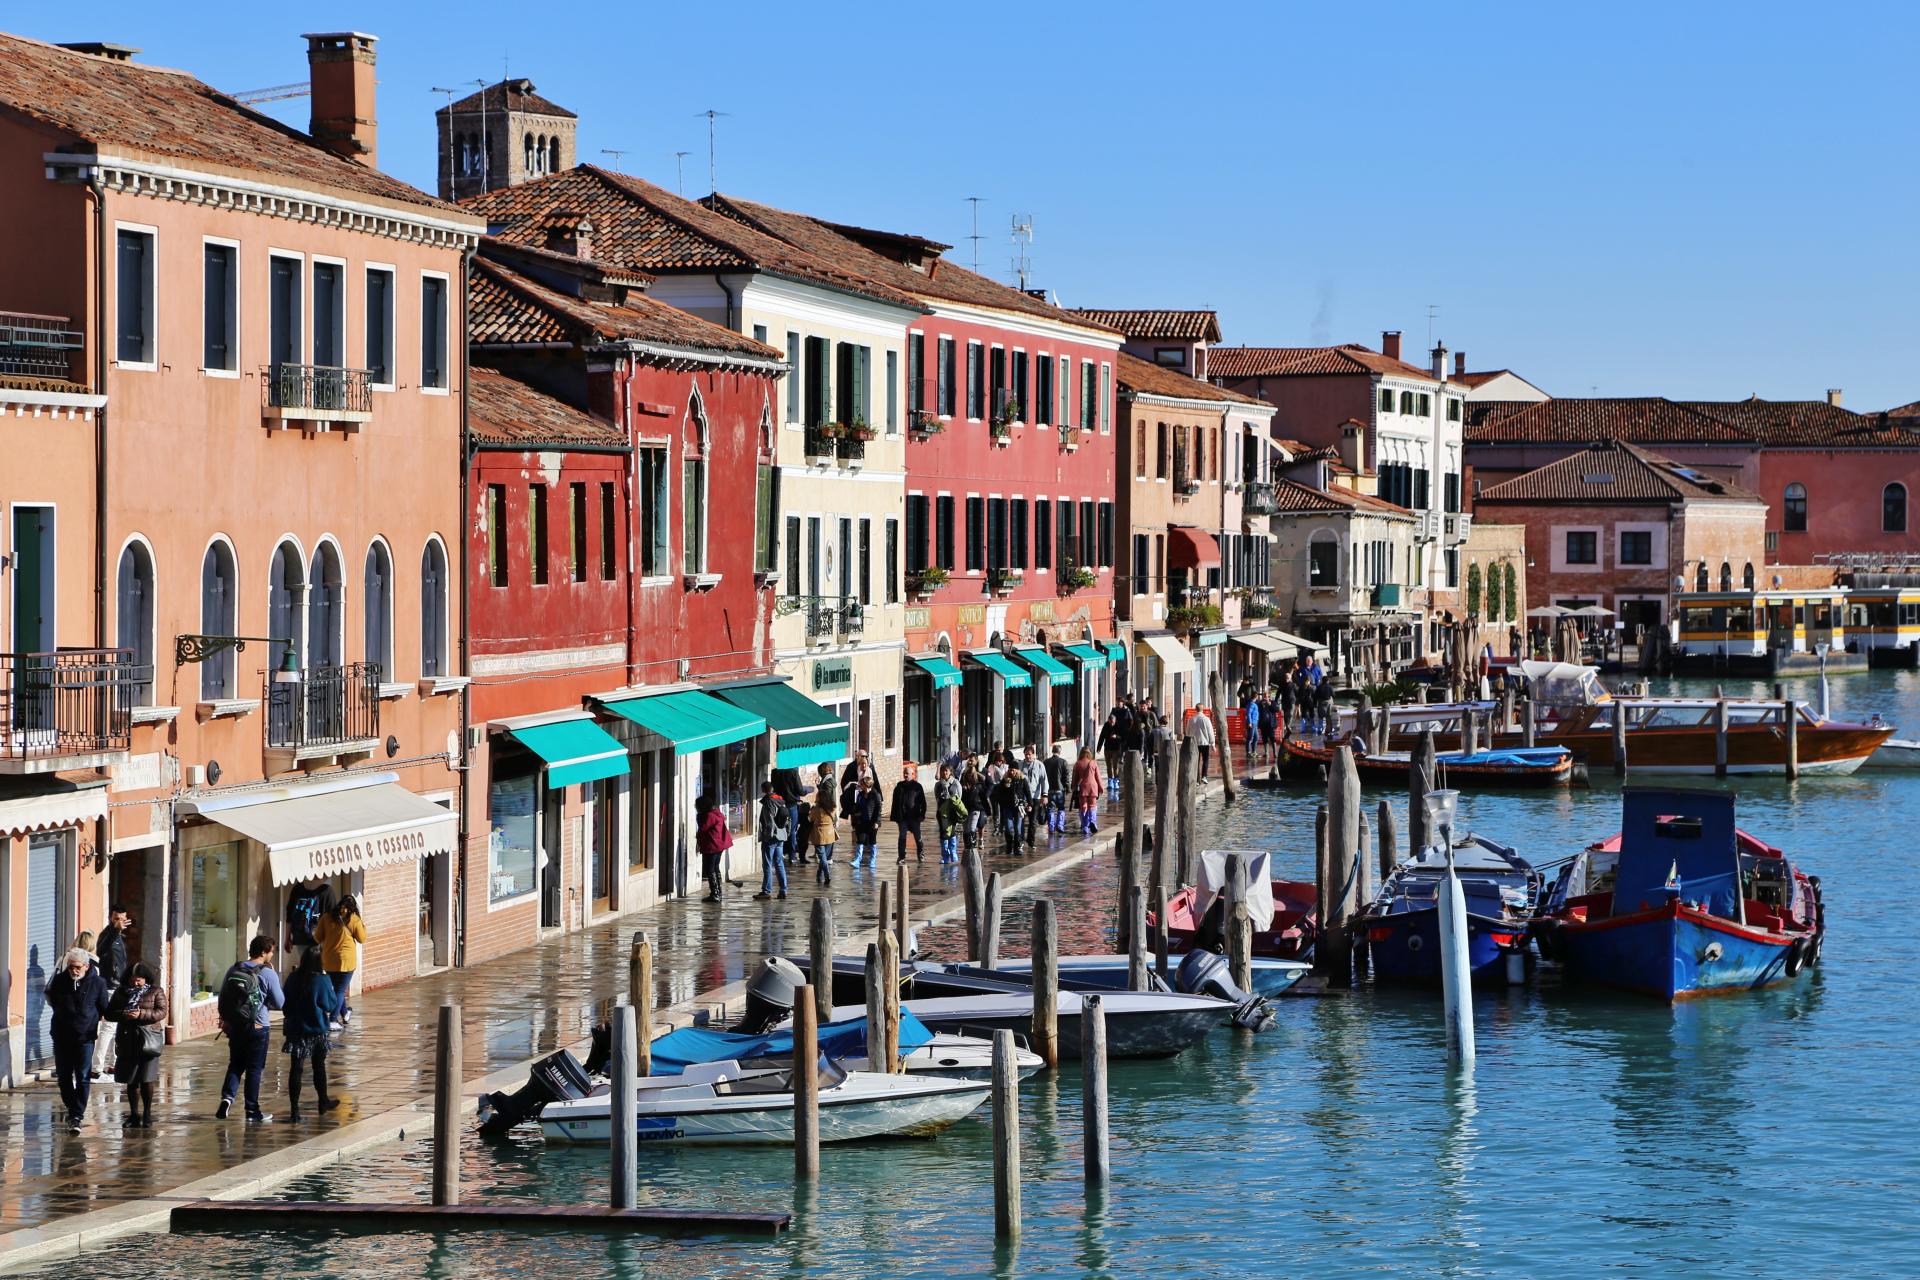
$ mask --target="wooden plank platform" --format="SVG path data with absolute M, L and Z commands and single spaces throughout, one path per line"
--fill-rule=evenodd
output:
M 617 1211 L 597 1206 L 518 1203 L 473 1203 L 445 1206 L 422 1203 L 354 1203 L 241 1200 L 200 1200 L 174 1206 L 169 1224 L 174 1232 L 302 1228 L 344 1232 L 429 1231 L 488 1229 L 544 1230 L 673 1235 L 723 1234 L 776 1236 L 790 1226 L 790 1213 L 720 1213 L 671 1208 L 639 1208 Z

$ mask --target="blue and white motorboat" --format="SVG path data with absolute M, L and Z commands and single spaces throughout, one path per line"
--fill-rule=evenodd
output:
M 1451 863 L 1460 880 L 1467 904 L 1469 962 L 1475 981 L 1501 983 L 1523 981 L 1531 954 L 1527 929 L 1540 899 L 1543 878 L 1512 849 L 1477 835 L 1468 835 L 1451 849 Z M 1377 980 L 1438 985 L 1442 977 L 1437 891 L 1448 867 L 1449 853 L 1431 846 L 1396 867 L 1359 921 L 1359 931 L 1369 947 L 1374 975 Z

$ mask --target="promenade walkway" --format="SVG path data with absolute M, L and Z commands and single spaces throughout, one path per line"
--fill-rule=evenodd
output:
M 236 1167 L 288 1172 L 296 1150 L 329 1145 L 343 1154 L 350 1133 L 374 1130 L 369 1118 L 388 1118 L 387 1137 L 424 1122 L 411 1108 L 430 1105 L 437 1009 L 450 1000 L 463 1006 L 465 1071 L 469 1093 L 486 1076 L 583 1040 L 614 996 L 625 992 L 632 934 L 646 929 L 655 944 L 655 1009 L 686 1021 L 701 1001 L 716 1002 L 764 955 L 805 953 L 812 900 L 820 891 L 812 864 L 794 869 L 789 900 L 753 901 L 753 881 L 716 906 L 696 899 L 669 901 L 471 968 L 454 969 L 354 996 L 354 1020 L 329 1058 L 331 1087 L 344 1104 L 324 1120 L 313 1115 L 309 1088 L 303 1121 L 286 1123 L 286 1067 L 277 1026 L 262 1092 L 264 1109 L 277 1117 L 265 1126 L 213 1118 L 228 1055 L 225 1039 L 202 1039 L 168 1048 L 153 1129 L 122 1129 L 123 1090 L 108 1079 L 95 1083 L 87 1128 L 75 1135 L 62 1127 L 59 1095 L 51 1082 L 0 1094 L 0 1267 L 9 1263 L 9 1250 L 46 1246 L 65 1220 L 82 1214 L 114 1227 L 102 1210 L 173 1194 L 218 1194 L 204 1182 Z M 1108 804 L 1095 840 L 1056 836 L 1030 856 L 1006 857 L 990 841 L 985 869 L 1010 874 L 1072 864 L 1111 844 L 1119 806 Z M 840 864 L 829 888 L 839 937 L 872 932 L 877 919 L 877 872 Z M 912 910 L 917 921 L 961 891 L 959 867 L 940 865 L 936 843 L 925 861 L 910 861 Z M 895 874 L 892 828 L 882 833 L 880 876 Z M 235 1179 L 226 1193 L 246 1194 L 247 1181 Z

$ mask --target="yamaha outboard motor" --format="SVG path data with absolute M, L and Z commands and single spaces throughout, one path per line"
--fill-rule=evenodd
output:
M 491 1135 L 503 1134 L 523 1121 L 537 1119 L 547 1103 L 588 1097 L 593 1084 L 587 1071 L 570 1053 L 562 1050 L 534 1064 L 526 1084 L 513 1093 L 497 1092 L 484 1095 L 479 1102 L 482 1118 L 481 1133 Z
M 739 1022 L 728 1030 L 739 1034 L 760 1035 L 771 1030 L 781 1022 L 792 1016 L 799 987 L 806 983 L 805 975 L 791 962 L 781 957 L 767 957 L 748 981 L 745 1012 Z
M 1182 993 L 1212 996 L 1233 1003 L 1235 1007 L 1233 1018 L 1235 1025 L 1256 1032 L 1264 1029 L 1274 1021 L 1274 1013 L 1263 998 L 1244 991 L 1231 978 L 1227 961 L 1219 953 L 1197 949 L 1186 952 L 1175 975 L 1175 988 Z

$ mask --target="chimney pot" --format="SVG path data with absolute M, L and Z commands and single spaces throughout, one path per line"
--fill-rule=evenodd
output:
M 1444 380 L 1446 376 L 1447 349 L 1443 342 L 1434 347 L 1430 353 L 1430 369 L 1433 376 L 1438 380 Z
M 358 32 L 307 33 L 311 111 L 309 132 L 317 143 L 333 153 L 371 167 L 376 167 L 375 64 L 377 36 Z
M 1353 471 L 1356 477 L 1366 474 L 1366 427 L 1357 420 L 1351 419 L 1343 424 L 1339 452 L 1342 462 Z
M 1459 351 L 1454 354 L 1455 365 L 1454 366 L 1454 376 L 1457 377 L 1463 376 L 1467 371 L 1467 366 L 1464 351 Z
M 1831 388 L 1826 391 L 1827 403 L 1832 406 L 1838 407 L 1842 405 L 1843 393 L 1841 388 Z
M 1382 353 L 1390 359 L 1401 360 L 1401 331 L 1392 330 L 1382 332 Z
M 592 258 L 593 225 L 588 217 L 568 210 L 556 213 L 547 231 L 547 248 L 585 260 Z

